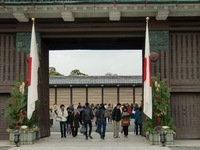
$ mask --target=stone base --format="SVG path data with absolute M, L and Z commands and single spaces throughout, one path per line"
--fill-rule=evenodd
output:
M 20 145 L 27 145 L 34 144 L 36 140 L 40 139 L 40 132 L 38 131 L 33 131 L 35 132 L 20 133 L 19 132 L 20 136 Z M 9 138 L 10 143 L 11 145 L 15 145 L 14 140 L 15 136 L 14 135 L 18 133 L 12 133 L 14 132 L 10 133 Z
M 153 133 L 155 134 L 150 134 L 146 135 L 147 140 L 149 140 L 149 143 L 152 145 L 162 145 L 162 143 L 160 141 L 160 133 Z M 173 132 L 169 131 L 169 133 L 168 131 L 165 137 L 166 137 L 166 140 L 165 145 L 173 145 L 174 143 L 174 136 Z

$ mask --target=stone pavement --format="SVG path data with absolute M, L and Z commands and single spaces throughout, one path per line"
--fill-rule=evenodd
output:
M 99 135 L 95 132 L 92 133 L 93 139 L 85 140 L 85 136 L 79 133 L 80 134 L 76 137 L 74 139 L 71 135 L 67 135 L 67 138 L 60 138 L 60 133 L 58 132 L 52 132 L 50 137 L 44 138 L 41 139 L 34 144 L 32 145 L 23 145 L 20 147 L 15 147 L 14 145 L 10 145 L 8 141 L 1 141 L 0 139 L 0 150 L 57 150 L 55 149 L 64 150 L 68 149 L 73 150 L 128 150 L 132 149 L 137 150 L 200 150 L 200 140 L 175 140 L 174 145 L 173 145 L 166 147 L 157 146 L 153 146 L 149 144 L 145 137 L 140 136 L 136 136 L 133 132 L 130 132 L 128 138 L 124 138 L 122 133 L 120 136 L 122 137 L 115 139 L 113 138 L 113 134 L 112 132 L 108 132 L 107 131 L 105 140 L 100 139 Z
M 144 137 L 140 136 L 136 136 L 134 133 L 130 133 L 129 138 L 124 138 L 122 134 L 120 138 L 115 139 L 113 138 L 113 134 L 112 132 L 106 133 L 106 137 L 104 140 L 100 139 L 99 135 L 96 133 L 92 133 L 93 139 L 85 140 L 85 136 L 84 136 L 80 134 L 76 137 L 74 139 L 71 135 L 67 135 L 67 138 L 60 138 L 60 133 L 56 132 L 54 132 L 50 137 L 44 138 L 36 142 L 35 144 L 31 145 L 23 145 L 20 147 L 10 146 L 8 141 L 0 142 L 0 147 L 2 146 L 9 146 L 12 148 L 2 149 L 0 148 L 0 150 L 8 150 L 6 149 L 13 150 L 57 150 L 55 149 L 63 150 L 67 149 L 74 150 L 129 150 L 135 148 L 133 149 L 140 150 L 168 150 L 170 149 L 166 147 L 156 146 L 150 146 L 149 144 Z
M 8 141 L 1 141 L 0 139 L 0 150 L 57 150 L 55 149 L 62 150 L 68 149 L 73 150 L 128 150 L 132 149 L 137 150 L 200 150 L 200 140 L 175 140 L 175 141 L 174 145 L 166 147 L 156 146 L 149 145 L 148 141 L 144 137 L 140 136 L 137 136 L 132 132 L 131 131 L 128 138 L 124 138 L 122 133 L 120 138 L 114 139 L 113 137 L 113 133 L 111 132 L 106 133 L 106 137 L 105 140 L 100 139 L 100 138 L 98 134 L 94 132 L 92 133 L 93 139 L 85 140 L 85 137 L 81 134 L 74 138 L 70 135 L 67 135 L 67 138 L 60 138 L 60 133 L 58 132 L 53 132 L 50 137 L 44 138 L 41 139 L 34 144 L 32 145 L 23 145 L 20 147 L 11 146 Z

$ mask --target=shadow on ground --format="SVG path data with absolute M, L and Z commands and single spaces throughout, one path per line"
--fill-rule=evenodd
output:
M 12 147 L 7 146 L 0 146 L 0 150 L 8 150 Z

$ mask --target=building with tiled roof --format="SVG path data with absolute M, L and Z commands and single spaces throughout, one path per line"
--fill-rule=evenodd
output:
M 104 103 L 106 103 L 115 104 L 119 102 L 122 103 L 141 103 L 142 97 L 142 76 L 51 76 L 49 77 L 50 99 L 50 105 L 51 107 L 54 103 L 58 105 L 63 104 L 67 105 L 72 104 L 77 105 L 80 101 L 83 105 L 83 103 L 87 102 L 95 104 Z
M 111 87 L 116 86 L 124 86 L 128 87 L 137 86 L 142 86 L 142 76 L 50 76 L 49 79 L 49 83 L 50 87 L 53 86 L 59 86 L 63 87 L 64 86 L 66 87 L 71 86 L 75 87 L 80 86 L 93 86 L 91 87 L 98 86 L 107 86 Z

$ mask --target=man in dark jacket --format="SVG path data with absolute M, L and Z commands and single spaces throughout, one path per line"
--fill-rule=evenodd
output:
M 113 127 L 114 131 L 113 129 L 114 137 L 115 138 L 119 138 L 120 123 L 121 119 L 121 110 L 120 109 L 121 105 L 119 102 L 116 107 L 114 109 L 112 113 L 113 125 Z
M 82 119 L 83 115 L 83 112 L 85 108 L 85 106 L 83 106 L 80 111 L 80 120 L 79 121 L 82 126 L 83 124 L 83 117 Z
M 101 103 L 100 108 L 97 109 L 96 114 L 97 119 L 98 123 L 98 125 L 97 123 L 98 127 L 97 130 L 98 128 L 98 132 L 103 140 L 105 138 L 106 126 L 106 117 L 105 116 L 106 110 L 103 103 L 102 105 Z M 101 131 L 101 129 L 103 126 L 103 131 Z
M 94 117 L 93 111 L 92 110 L 89 106 L 89 103 L 88 102 L 84 104 L 86 105 L 86 106 L 84 110 L 83 111 L 82 115 L 82 119 L 84 123 L 86 130 L 85 137 L 86 135 L 86 140 L 88 140 L 88 135 L 87 131 L 88 131 L 87 127 L 89 126 L 89 136 L 91 140 L 92 138 L 91 134 L 92 130 L 92 120 Z

